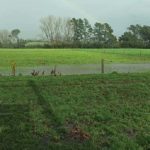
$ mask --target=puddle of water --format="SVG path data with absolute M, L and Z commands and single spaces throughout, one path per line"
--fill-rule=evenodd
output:
M 81 65 L 57 65 L 57 71 L 61 72 L 63 75 L 67 75 L 84 74 L 97 74 L 101 73 L 101 65 L 99 64 L 83 64 Z M 150 63 L 146 64 L 105 64 L 105 73 L 111 73 L 115 71 L 115 72 L 122 73 L 134 73 L 149 72 L 150 70 Z M 52 67 L 52 65 L 50 66 L 46 66 L 28 67 L 17 67 L 16 71 L 16 75 L 22 74 L 23 75 L 31 75 L 31 73 L 33 70 L 38 71 L 40 71 L 40 73 L 45 72 L 45 75 L 50 75 L 51 70 L 54 68 L 54 64 Z M 4 69 L 0 69 L 0 74 L 5 75 L 11 75 L 11 69 L 9 68 L 2 68 Z
M 146 64 L 111 64 L 107 66 L 106 64 L 106 72 L 109 72 L 107 73 L 115 71 L 119 73 L 134 73 L 149 72 L 150 70 L 150 63 Z M 108 71 L 107 69 L 108 67 Z

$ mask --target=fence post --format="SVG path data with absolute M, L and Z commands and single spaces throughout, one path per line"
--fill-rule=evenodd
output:
M 104 68 L 104 59 L 102 59 L 101 62 L 101 72 L 103 75 L 105 71 Z
M 140 56 L 142 56 L 142 51 L 140 49 Z
M 11 67 L 12 71 L 12 75 L 15 76 L 16 76 L 16 63 L 12 63 Z

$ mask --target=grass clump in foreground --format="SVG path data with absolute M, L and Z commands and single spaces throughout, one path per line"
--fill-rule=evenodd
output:
M 42 149 L 47 150 L 51 149 L 58 150 L 75 150 L 79 149 L 84 150 L 109 149 L 114 150 L 118 149 L 123 150 L 130 149 L 135 150 L 139 149 L 148 150 L 150 147 L 150 74 L 111 74 L 109 75 L 91 75 L 73 76 L 51 77 L 18 77 L 14 78 L 8 77 L 4 77 L 0 78 L 0 149 L 3 150 L 9 149 L 16 150 L 24 149 L 29 150 L 37 150 Z

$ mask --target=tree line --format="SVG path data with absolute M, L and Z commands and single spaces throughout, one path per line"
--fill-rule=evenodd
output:
M 88 20 L 84 18 L 84 19 L 78 18 L 80 19 L 72 18 L 72 19 L 50 16 L 48 17 L 42 18 L 40 22 L 40 28 L 43 34 L 43 40 L 48 41 L 49 41 L 49 44 L 54 47 L 65 47 L 84 48 L 98 48 L 107 47 L 111 48 L 114 47 L 118 47 L 118 44 L 116 36 L 113 33 L 113 31 L 110 25 L 106 23 L 103 24 L 98 22 L 94 24 L 94 26 L 91 25 Z
M 79 18 L 65 18 L 61 17 L 47 16 L 49 17 L 45 17 L 40 20 L 40 29 L 42 34 L 39 41 L 30 40 L 24 40 L 19 38 L 20 31 L 19 29 L 15 29 L 10 32 L 6 30 L 0 30 L 0 47 L 13 47 L 17 48 L 24 47 L 29 47 L 52 48 L 150 48 L 150 26 L 132 25 L 130 25 L 127 29 L 127 31 L 123 33 L 124 34 L 117 38 L 114 34 L 114 32 L 111 26 L 107 23 L 103 23 L 97 22 L 93 25 L 92 26 L 88 20 L 89 19 L 83 18 L 85 19 Z

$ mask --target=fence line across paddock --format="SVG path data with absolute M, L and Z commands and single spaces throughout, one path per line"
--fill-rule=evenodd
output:
M 65 65 L 60 64 L 54 65 L 33 66 L 34 67 L 21 67 L 16 65 L 18 64 L 14 62 L 14 63 L 7 67 L 1 67 L 0 70 L 0 75 L 5 76 L 9 76 L 14 75 L 12 76 L 24 75 L 24 76 L 36 74 L 37 72 L 37 75 L 51 75 L 52 71 L 52 70 L 62 75 L 74 75 L 87 74 L 91 74 L 110 73 L 114 72 L 121 73 L 137 73 L 150 72 L 150 63 L 128 63 L 114 63 L 111 61 L 102 59 L 100 64 L 75 64 Z M 33 72 L 34 70 L 34 74 Z

